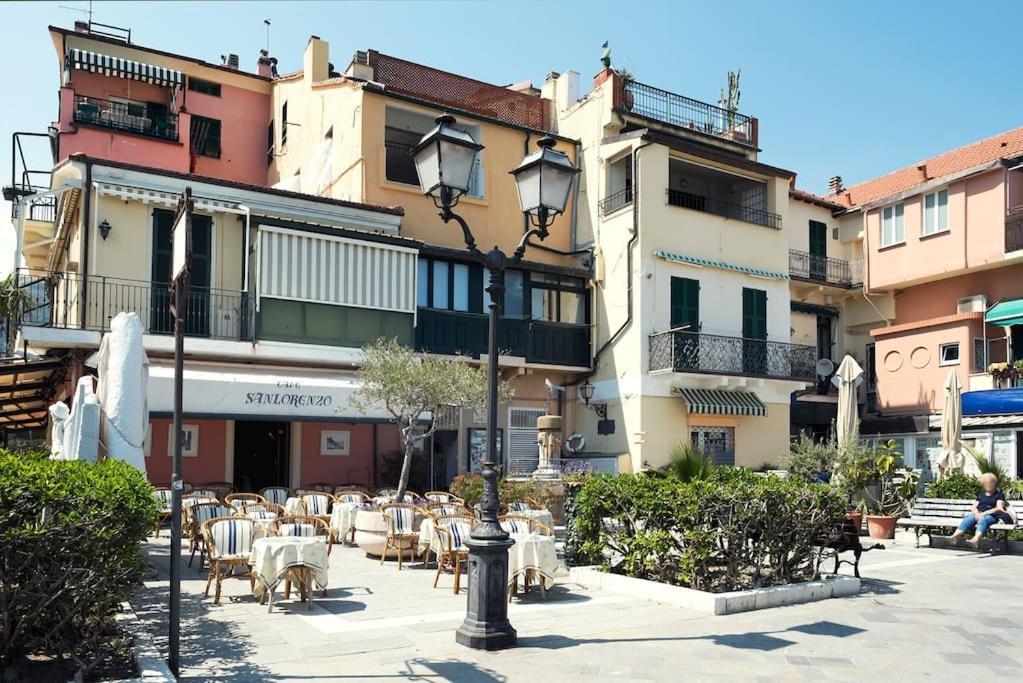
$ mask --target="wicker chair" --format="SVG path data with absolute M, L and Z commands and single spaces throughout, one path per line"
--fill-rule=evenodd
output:
M 427 491 L 424 495 L 425 499 L 430 502 L 447 503 L 456 503 L 464 505 L 464 500 L 448 492 L 440 491 Z
M 370 498 L 366 493 L 360 490 L 345 490 L 339 492 L 334 495 L 335 500 L 340 503 L 363 503 Z
M 385 545 L 380 557 L 380 561 L 382 565 L 390 548 L 397 551 L 398 566 L 399 572 L 402 567 L 404 552 L 409 551 L 414 559 L 418 544 L 419 535 L 415 525 L 417 507 L 410 504 L 391 503 L 382 507 L 381 511 L 387 527 Z
M 305 490 L 308 492 L 317 492 L 329 494 L 333 494 L 335 486 L 332 484 L 320 482 L 318 483 L 313 483 L 306 485 Z
M 291 495 L 290 491 L 287 487 L 279 486 L 265 487 L 258 493 L 268 502 L 283 505 Z
M 191 508 L 196 504 L 209 503 L 219 503 L 218 499 L 212 495 L 198 495 L 193 492 L 191 492 L 182 498 L 182 514 L 181 519 L 183 535 L 191 538 L 192 530 Z
M 530 503 L 522 501 L 514 501 L 507 503 L 507 509 L 510 514 L 513 514 L 517 512 L 523 512 L 528 511 L 533 509 Z
M 531 517 L 520 515 L 510 514 L 499 517 L 499 521 L 501 525 L 508 533 L 513 535 L 529 533 L 537 533 L 548 536 L 553 536 L 553 531 L 546 525 Z
M 433 517 L 455 515 L 469 515 L 468 510 L 461 503 L 455 502 L 427 502 L 423 508 L 426 514 Z
M 377 491 L 376 494 L 377 497 L 394 497 L 397 493 L 397 489 L 393 488 L 382 488 Z
M 268 525 L 285 514 L 283 506 L 272 503 L 262 502 L 264 503 L 258 503 L 243 505 L 241 509 L 236 512 L 236 516 L 247 517 Z
M 190 490 L 188 494 L 189 496 L 198 497 L 217 498 L 217 493 L 214 489 L 203 486 L 197 487 Z
M 200 555 L 200 563 L 197 571 L 203 571 L 207 550 L 201 529 L 205 523 L 212 519 L 230 517 L 234 515 L 235 511 L 233 507 L 217 502 L 201 503 L 193 505 L 191 509 L 190 542 L 190 558 L 187 566 L 191 567 L 197 550 Z
M 227 495 L 235 492 L 236 488 L 233 483 L 225 481 L 215 481 L 203 484 L 204 489 L 212 490 L 216 493 L 219 500 L 225 501 Z
M 158 506 L 154 532 L 156 537 L 159 538 L 160 528 L 162 523 L 170 519 L 172 515 L 172 490 L 169 488 L 156 488 L 153 494 Z
M 329 556 L 333 543 L 333 535 L 328 524 L 318 517 L 306 515 L 281 516 L 269 525 L 275 535 L 282 536 L 314 537 L 321 535 L 325 536 Z
M 220 604 L 221 586 L 224 576 L 224 569 L 228 569 L 228 574 L 232 573 L 236 566 L 248 566 L 253 540 L 269 534 L 265 526 L 251 519 L 235 517 L 209 519 L 202 524 L 201 531 L 209 556 L 210 564 L 205 594 L 208 598 L 211 583 L 215 580 L 216 584 L 214 604 Z M 254 586 L 254 577 L 250 570 L 248 574 L 250 586 Z
M 454 593 L 458 594 L 460 590 L 461 565 L 468 562 L 468 549 L 463 542 L 467 539 L 476 520 L 470 515 L 446 515 L 434 518 L 431 521 L 434 526 L 434 532 L 439 540 L 440 550 L 437 559 L 437 570 L 433 585 L 436 589 L 442 569 L 451 569 L 454 573 Z
M 246 505 L 258 503 L 263 503 L 267 502 L 263 496 L 253 493 L 231 493 L 225 496 L 224 502 L 236 509 L 240 509 Z
M 321 518 L 325 522 L 329 524 L 330 514 L 330 506 L 333 499 L 332 495 L 320 492 L 314 492 L 310 493 L 304 493 L 300 497 L 305 507 L 307 515 L 315 516 Z

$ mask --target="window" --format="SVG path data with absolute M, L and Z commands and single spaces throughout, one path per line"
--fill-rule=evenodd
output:
M 530 317 L 535 320 L 576 324 L 585 324 L 586 314 L 585 283 L 577 278 L 547 273 L 533 272 L 530 275 Z
M 430 296 L 429 279 L 430 261 L 420 258 L 417 264 L 417 281 L 416 285 L 417 293 L 417 307 L 428 308 L 430 305 Z
M 417 266 L 417 306 L 445 310 L 470 311 L 470 269 L 468 265 L 424 258 L 419 258 Z
M 286 100 L 282 105 L 281 116 L 281 144 L 283 148 L 287 143 L 288 110 L 288 104 Z
M 897 204 L 897 205 L 885 207 L 882 213 L 882 246 L 888 246 L 904 242 L 904 204 Z
M 418 187 L 419 181 L 411 151 L 419 142 L 424 134 L 435 127 L 434 117 L 420 112 L 411 111 L 398 107 L 387 107 L 385 111 L 384 132 L 385 163 L 384 177 L 387 182 L 399 183 Z M 483 159 L 484 153 L 480 153 L 475 160 L 467 193 L 469 197 L 480 198 L 484 196 L 484 180 Z M 477 126 L 460 124 L 458 127 L 472 136 L 474 140 L 481 141 L 481 129 Z
M 271 121 L 268 126 L 267 133 L 267 164 L 268 166 L 272 164 L 275 156 L 275 134 L 273 121 Z
M 948 220 L 948 191 L 945 189 L 924 196 L 924 212 L 923 235 L 929 235 L 945 231 L 949 229 Z
M 221 153 L 221 121 L 193 114 L 191 124 L 191 145 L 195 154 L 208 157 L 219 158 Z
M 715 465 L 724 466 L 734 466 L 735 460 L 734 443 L 735 445 L 734 428 L 730 427 L 693 427 L 690 434 L 691 438 L 691 444 L 711 458 Z
M 433 261 L 433 268 L 432 295 L 432 307 L 436 309 L 449 309 L 449 263 L 441 261 Z
M 215 83 L 199 79 L 192 77 L 188 77 L 188 90 L 216 97 L 221 97 L 221 84 Z
M 983 338 L 973 338 L 973 372 L 980 373 L 987 371 L 987 364 L 985 343 Z
M 939 345 L 939 365 L 945 366 L 948 365 L 957 365 L 960 359 L 959 352 L 959 346 L 958 342 L 953 342 Z
M 454 264 L 452 271 L 453 280 L 452 285 L 452 300 L 451 309 L 458 311 L 469 311 L 469 266 L 465 264 Z
M 522 271 L 506 271 L 505 276 L 505 286 L 503 316 L 525 316 L 524 280 Z M 486 302 L 489 303 L 489 297 Z
M 601 213 L 605 215 L 625 206 L 632 202 L 632 177 L 633 165 L 631 151 L 623 156 L 609 163 L 607 169 L 607 193 L 601 205 Z

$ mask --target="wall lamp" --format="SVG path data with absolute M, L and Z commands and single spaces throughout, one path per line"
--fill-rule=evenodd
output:
M 592 409 L 601 420 L 606 420 L 607 416 L 607 403 L 590 403 L 595 389 L 594 385 L 588 381 L 578 386 L 578 391 L 586 406 Z
M 105 219 L 98 225 L 99 229 L 100 235 L 104 241 L 106 241 L 111 231 L 112 227 L 110 223 Z

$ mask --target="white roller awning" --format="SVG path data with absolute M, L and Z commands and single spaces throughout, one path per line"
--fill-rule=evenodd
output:
M 186 416 L 232 419 L 237 418 L 331 421 L 358 420 L 390 421 L 391 417 L 381 405 L 365 413 L 356 410 L 349 400 L 362 384 L 356 374 L 325 371 L 321 373 L 281 372 L 268 370 L 212 367 L 191 367 L 184 370 L 183 411 Z M 169 414 L 173 411 L 173 387 L 174 371 L 172 366 L 152 364 L 147 395 L 150 413 Z
M 184 74 L 180 71 L 159 66 L 76 48 L 72 48 L 68 53 L 68 67 L 109 76 L 113 76 L 132 79 L 161 86 L 174 87 L 184 87 Z
M 182 194 L 178 193 L 106 182 L 101 182 L 96 185 L 98 193 L 103 196 L 110 196 L 125 201 L 136 201 L 160 206 L 173 209 L 177 207 Z M 196 196 L 193 199 L 196 210 L 213 213 L 218 212 L 239 213 L 243 212 L 239 203 Z

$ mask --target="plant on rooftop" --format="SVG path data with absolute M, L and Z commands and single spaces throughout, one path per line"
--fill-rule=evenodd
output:
M 0 452 L 0 668 L 13 658 L 30 653 L 74 660 L 81 676 L 97 663 L 101 646 L 109 631 L 112 614 L 141 582 L 147 565 L 140 543 L 151 529 L 157 511 L 152 489 L 141 472 L 121 461 L 109 460 L 97 463 L 41 459 Z

